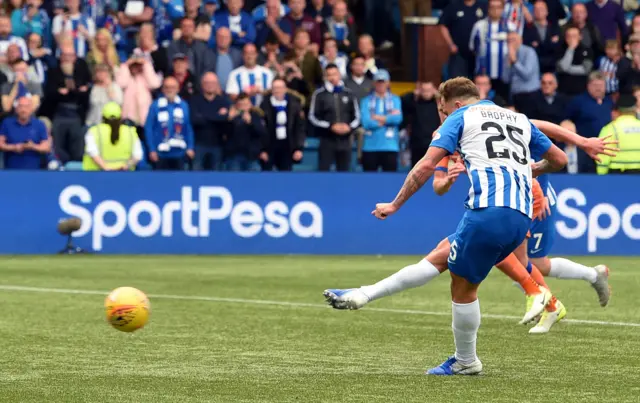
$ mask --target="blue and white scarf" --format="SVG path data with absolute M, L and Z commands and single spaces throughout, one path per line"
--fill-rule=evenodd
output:
M 371 114 L 380 115 L 387 115 L 393 108 L 393 99 L 391 93 L 389 91 L 381 98 L 374 92 L 371 93 L 369 100 L 369 109 Z M 381 102 L 377 103 L 378 99 L 382 100 Z
M 336 22 L 333 18 L 329 18 L 327 23 L 329 34 L 339 42 L 341 42 L 348 39 L 349 33 L 349 26 L 345 23 Z
M 158 109 L 157 118 L 161 128 L 163 138 L 158 147 L 158 152 L 168 152 L 173 148 L 186 149 L 186 143 L 183 134 L 184 119 L 185 115 L 181 98 L 177 96 L 173 102 L 173 112 L 171 118 L 169 114 L 169 102 L 167 98 L 163 97 L 158 99 Z M 172 127 L 170 127 L 170 123 L 172 123 Z
M 284 100 L 280 101 L 272 96 L 270 100 L 272 105 L 275 110 L 275 120 L 276 128 L 275 132 L 277 140 L 285 140 L 287 137 L 287 103 L 288 105 L 286 95 Z

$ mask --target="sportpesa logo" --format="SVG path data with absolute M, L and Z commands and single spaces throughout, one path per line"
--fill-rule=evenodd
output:
M 81 237 L 91 233 L 93 250 L 102 251 L 104 238 L 115 238 L 128 230 L 138 238 L 150 238 L 159 235 L 163 237 L 173 237 L 176 229 L 180 228 L 185 237 L 209 237 L 212 233 L 211 229 L 212 221 L 228 220 L 232 232 L 243 238 L 251 238 L 263 233 L 272 238 L 283 238 L 291 232 L 296 236 L 302 238 L 321 238 L 323 234 L 323 215 L 319 206 L 310 201 L 302 201 L 290 207 L 282 201 L 272 201 L 263 206 L 253 201 L 245 200 L 235 203 L 231 193 L 227 188 L 218 186 L 203 186 L 196 189 L 197 199 L 193 200 L 194 188 L 186 186 L 181 188 L 181 199 L 170 201 L 161 206 L 150 200 L 139 200 L 127 208 L 117 200 L 103 200 L 90 209 L 93 199 L 89 189 L 79 185 L 72 185 L 65 188 L 59 195 L 59 207 L 66 215 L 78 217 L 82 220 L 82 226 L 73 236 Z M 194 224 L 194 216 L 197 220 Z

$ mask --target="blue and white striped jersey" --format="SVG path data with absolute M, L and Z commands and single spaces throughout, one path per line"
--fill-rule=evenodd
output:
M 465 204 L 465 208 L 474 209 L 489 207 L 507 207 L 519 211 L 532 219 L 532 174 L 531 170 L 532 154 L 543 156 L 551 146 L 551 141 L 534 126 L 525 115 L 513 112 L 497 106 L 492 101 L 481 101 L 474 104 L 465 106 L 457 110 L 447 118 L 434 136 L 431 146 L 445 149 L 451 154 L 458 150 L 464 159 L 471 185 Z
M 508 53 L 507 38 L 508 29 L 504 21 L 494 22 L 486 18 L 475 23 L 472 29 L 469 46 L 470 50 L 476 53 L 476 66 L 475 70 L 476 74 L 486 74 L 492 79 L 501 79 L 506 66 Z

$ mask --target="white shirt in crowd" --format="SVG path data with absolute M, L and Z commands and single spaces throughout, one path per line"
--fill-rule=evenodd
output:
M 226 93 L 230 95 L 238 95 L 243 92 L 246 92 L 254 86 L 257 86 L 261 91 L 265 91 L 271 88 L 273 77 L 273 73 L 269 69 L 259 65 L 257 65 L 250 69 L 244 66 L 241 66 L 231 71 L 231 72 L 227 81 Z M 259 105 L 262 100 L 262 95 L 258 95 L 252 98 L 253 105 Z

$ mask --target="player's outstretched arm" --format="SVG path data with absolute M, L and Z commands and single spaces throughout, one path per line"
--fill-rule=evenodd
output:
M 586 152 L 591 158 L 598 162 L 601 161 L 599 154 L 614 156 L 619 149 L 615 146 L 619 142 L 610 138 L 611 136 L 600 138 L 585 138 L 565 128 L 550 122 L 541 120 L 531 119 L 531 123 L 533 124 L 547 136 L 557 141 L 574 145 Z
M 378 203 L 375 210 L 371 213 L 377 218 L 384 219 L 394 213 L 414 194 L 425 184 L 434 173 L 438 164 L 449 152 L 442 148 L 432 146 L 428 149 L 426 154 L 414 167 L 409 173 L 401 189 L 394 200 L 390 203 Z
M 544 159 L 532 165 L 532 172 L 533 178 L 543 174 L 559 171 L 561 169 L 568 163 L 568 158 L 566 154 L 555 145 L 552 144 L 548 150 L 543 156 Z

